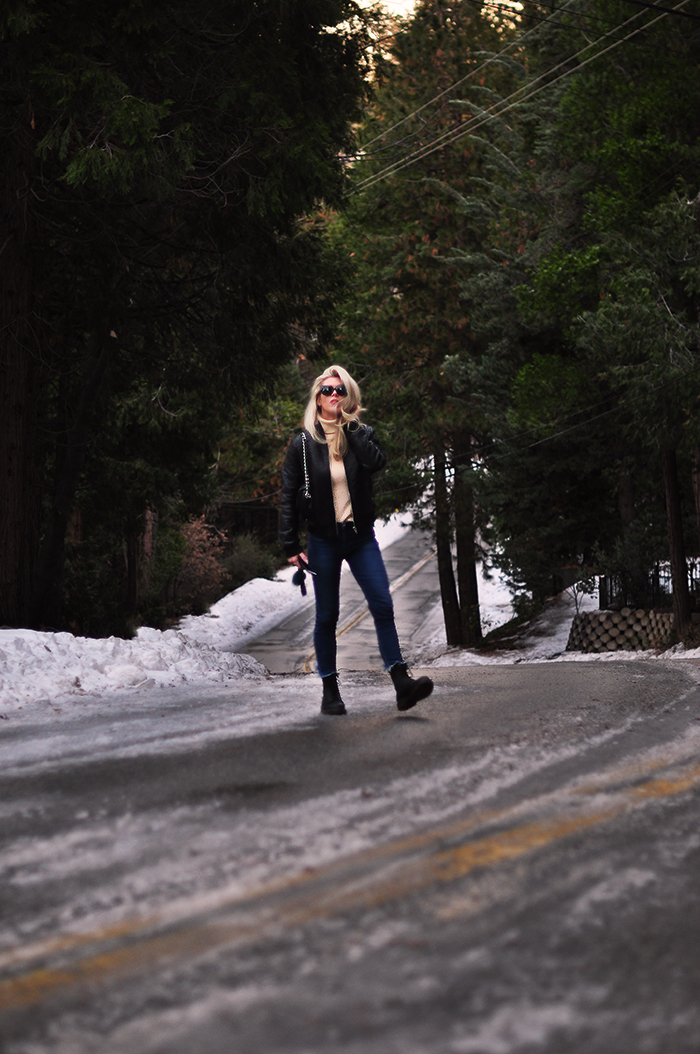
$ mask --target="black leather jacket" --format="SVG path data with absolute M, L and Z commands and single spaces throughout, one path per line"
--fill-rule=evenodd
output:
M 370 530 L 374 524 L 375 510 L 371 475 L 385 466 L 386 459 L 371 428 L 354 421 L 344 427 L 349 447 L 344 462 L 356 529 L 360 534 Z M 327 443 L 316 441 L 306 432 L 306 457 L 309 475 L 311 499 L 307 520 L 309 532 L 320 537 L 333 538 L 337 532 Z M 303 550 L 298 538 L 303 513 L 300 504 L 300 493 L 304 484 L 302 438 L 300 433 L 290 443 L 282 473 L 282 491 L 280 515 L 280 541 L 288 558 Z

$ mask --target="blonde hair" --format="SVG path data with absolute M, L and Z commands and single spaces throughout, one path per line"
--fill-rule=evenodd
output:
M 332 365 L 316 378 L 312 386 L 309 399 L 303 419 L 303 426 L 313 439 L 319 442 L 328 444 L 330 456 L 338 460 L 343 458 L 347 452 L 348 446 L 343 426 L 354 420 L 358 420 L 362 411 L 360 387 L 343 366 Z M 321 420 L 318 403 L 321 387 L 336 380 L 345 386 L 347 393 L 340 404 L 340 413 L 338 419 L 332 423 L 325 420 L 321 423 L 325 431 L 318 432 L 317 425 Z M 327 438 L 326 431 L 331 432 Z

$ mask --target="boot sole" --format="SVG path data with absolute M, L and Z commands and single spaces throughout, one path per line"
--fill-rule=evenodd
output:
M 430 682 L 429 684 L 417 685 L 408 698 L 397 702 L 397 709 L 402 712 L 412 708 L 420 701 L 426 698 L 432 693 L 434 685 Z
M 343 704 L 342 708 L 336 707 L 331 708 L 327 707 L 321 707 L 321 714 L 329 716 L 339 716 L 347 714 L 347 710 Z

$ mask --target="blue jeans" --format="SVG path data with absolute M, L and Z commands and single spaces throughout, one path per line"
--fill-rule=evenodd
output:
M 349 525 L 338 525 L 338 536 L 332 540 L 309 535 L 308 556 L 310 569 L 315 572 L 313 579 L 316 602 L 316 615 L 314 637 L 318 673 L 322 677 L 337 673 L 336 631 L 339 615 L 339 600 L 341 565 L 345 559 L 362 590 L 375 623 L 380 653 L 387 669 L 403 661 L 395 625 L 393 603 L 389 590 L 389 581 L 379 547 L 373 530 L 358 536 Z

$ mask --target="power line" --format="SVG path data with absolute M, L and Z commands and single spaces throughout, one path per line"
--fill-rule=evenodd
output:
M 647 1 L 649 0 L 624 0 L 624 2 L 634 4 L 650 10 L 671 14 L 675 14 L 681 17 L 700 22 L 700 16 L 673 8 L 669 8 L 653 3 Z
M 533 32 L 543 24 L 548 24 L 576 31 L 575 27 L 554 20 L 552 15 L 548 15 L 537 20 L 537 24 L 510 42 L 497 54 L 489 57 L 486 61 L 425 103 L 396 122 L 363 145 L 361 154 L 366 156 L 369 147 L 451 92 L 492 63 L 498 60 L 513 47 L 520 44 Z M 680 5 L 676 8 L 669 8 L 644 0 L 623 0 L 651 10 L 677 15 L 700 22 L 700 16 L 680 10 Z M 509 15 L 505 5 L 497 0 L 465 0 L 479 7 L 487 7 Z M 620 25 L 586 12 L 586 18 L 612 27 L 611 31 L 628 24 L 630 19 Z M 541 8 L 540 0 L 520 0 L 521 4 Z M 557 10 L 556 14 L 565 13 L 567 8 L 576 0 L 566 0 L 565 5 Z M 424 16 L 420 21 L 426 21 L 430 16 Z M 608 33 L 597 39 L 602 41 Z M 369 151 L 370 155 L 379 151 Z
M 639 396 L 631 398 L 620 404 L 575 424 L 516 449 L 507 450 L 503 453 L 489 456 L 487 452 L 500 443 L 497 439 L 450 458 L 450 468 L 456 468 L 458 463 L 487 455 L 489 465 L 521 455 L 525 452 L 543 444 L 552 441 L 604 418 L 623 413 L 632 405 L 678 382 L 679 377 L 675 377 L 670 380 L 655 386 Z M 417 484 L 412 483 L 405 486 L 382 492 L 383 496 L 390 496 L 414 489 Z M 511 437 L 503 442 L 512 444 L 539 429 L 535 427 Z M 681 371 L 680 378 L 700 371 L 700 365 Z M 429 477 L 434 474 L 429 468 L 418 474 Z M 587 411 L 582 410 L 568 416 L 576 416 Z
M 388 176 L 396 173 L 424 158 L 441 148 L 449 145 L 466 135 L 471 134 L 495 118 L 510 111 L 571 74 L 579 71 L 591 62 L 631 39 L 663 18 L 668 17 L 665 9 L 658 17 L 646 23 L 570 69 L 565 71 L 553 80 L 549 80 L 519 99 L 514 98 L 521 92 L 543 80 L 562 67 L 579 58 L 592 48 L 611 35 L 614 30 L 604 34 L 587 46 L 534 79 L 530 84 L 518 89 L 486 110 L 484 119 L 474 118 L 456 131 L 452 130 L 446 132 L 418 150 L 358 183 L 353 191 L 358 192 L 369 188 Z M 615 29 L 622 29 L 641 16 L 641 11 L 631 17 Z M 682 0 L 676 9 L 669 9 L 672 14 L 689 1 Z M 502 105 L 514 99 L 508 106 Z
M 577 59 L 610 35 L 611 30 L 568 58 L 541 74 L 527 85 L 516 90 L 485 111 L 487 117 L 482 120 L 474 118 L 456 131 L 450 130 L 401 160 L 360 182 L 355 189 L 359 191 L 366 189 L 390 175 L 428 156 L 436 150 L 448 145 L 460 138 L 477 130 L 496 116 L 499 116 L 561 80 L 565 76 L 581 68 L 594 58 L 606 53 L 608 48 L 556 78 L 507 106 L 503 106 L 523 91 L 548 77 L 563 66 Z M 642 13 L 636 13 L 618 28 L 623 28 L 640 17 Z M 615 47 L 640 31 L 636 30 L 631 34 L 611 45 Z
M 533 27 L 514 40 L 510 42 L 499 52 L 495 56 L 491 56 L 477 68 L 471 71 L 434 97 L 407 115 L 363 145 L 363 152 L 374 143 L 422 112 L 428 107 L 441 100 L 446 95 L 451 93 L 459 87 L 466 81 L 484 69 L 491 63 L 498 60 L 517 44 L 519 44 L 538 27 Z M 565 8 L 577 0 L 566 0 Z M 496 8 L 504 5 L 494 4 Z
M 581 29 L 570 23 L 555 21 L 551 15 L 534 19 L 535 25 L 506 46 L 502 51 L 492 56 L 485 62 L 449 88 L 374 137 L 353 153 L 344 155 L 345 161 L 358 160 L 366 160 L 395 150 L 424 131 L 428 123 L 438 115 L 437 111 L 427 118 L 423 127 L 412 131 L 400 138 L 373 150 L 366 149 L 371 145 L 387 136 L 391 131 L 396 129 L 446 94 L 483 69 L 491 62 L 496 62 L 513 44 L 520 44 L 528 34 L 544 24 L 581 35 Z M 464 2 L 498 11 L 503 12 L 503 3 L 498 0 L 464 0 Z M 620 24 L 585 12 L 586 21 L 610 27 L 611 29 L 620 28 Z M 541 9 L 540 0 L 519 0 L 520 5 L 528 5 Z M 655 50 L 654 45 L 640 44 L 648 49 Z M 678 53 L 676 49 L 666 47 L 668 51 Z M 700 21 L 700 16 L 688 16 Z M 627 0 L 634 3 L 638 0 Z M 651 7 L 657 5 L 646 4 Z M 679 11 L 678 14 L 687 14 Z
M 624 402 L 569 426 L 517 449 L 490 457 L 489 463 L 495 462 L 519 455 L 526 451 L 561 437 L 606 417 L 624 412 L 630 407 L 665 389 L 677 384 L 682 379 L 700 371 L 700 363 L 680 371 L 678 375 L 654 386 L 634 397 L 628 398 Z M 488 451 L 499 444 L 499 440 L 493 440 L 453 459 L 453 463 L 468 459 L 472 460 L 473 456 L 488 455 Z M 547 425 L 537 426 L 515 435 L 504 441 L 512 444 Z M 603 400 L 585 410 L 579 410 L 568 416 L 569 419 L 583 413 L 587 413 L 603 404 L 607 400 Z
M 472 118 L 465 127 L 461 127 L 455 135 L 454 129 L 443 133 L 430 143 L 426 144 L 418 150 L 383 170 L 368 177 L 357 185 L 356 190 L 361 190 L 379 181 L 387 175 L 392 173 L 394 169 L 399 170 L 412 162 L 412 159 L 418 160 L 423 157 L 434 151 L 430 147 L 437 149 L 443 145 L 447 145 L 462 135 L 474 130 L 474 121 L 479 120 L 476 118 Z M 608 36 L 611 34 L 606 33 L 573 55 L 541 74 L 527 85 L 518 88 L 508 96 L 496 103 L 486 111 L 493 110 L 517 96 L 518 94 L 547 77 L 563 66 L 578 58 Z M 641 16 L 638 12 L 620 26 L 615 28 L 622 28 Z M 505 112 L 512 107 L 505 107 L 501 110 L 497 113 Z M 547 81 L 547 88 L 552 83 L 557 83 Z M 443 143 L 444 139 L 448 139 L 448 143 Z M 455 85 L 455 87 L 462 83 L 462 80 Z M 476 128 L 482 125 L 477 123 Z

